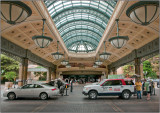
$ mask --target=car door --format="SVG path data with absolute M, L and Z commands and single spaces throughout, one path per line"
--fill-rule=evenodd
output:
M 113 81 L 109 80 L 105 82 L 104 82 L 102 86 L 102 88 L 103 92 L 102 90 L 103 94 L 101 95 L 108 95 L 112 89 L 112 85 L 111 87 L 112 83 L 112 82 Z
M 122 86 L 121 88 L 122 84 L 121 80 L 109 80 L 107 81 L 103 84 L 103 93 L 107 95 L 117 95 L 121 93 L 122 89 Z
M 45 91 L 45 88 L 42 86 L 38 84 L 35 84 L 34 89 L 34 97 L 39 97 L 40 93 Z
M 33 97 L 34 93 L 34 84 L 29 84 L 25 85 L 20 89 L 18 93 L 19 97 Z
M 122 84 L 122 81 L 120 80 L 113 80 L 112 83 L 111 87 L 112 85 L 112 91 L 113 95 L 120 95 L 121 94 L 124 87 Z

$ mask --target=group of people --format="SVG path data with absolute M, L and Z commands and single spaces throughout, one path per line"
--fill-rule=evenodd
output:
M 54 85 L 56 88 L 57 86 L 60 91 L 60 93 L 63 97 L 64 94 L 64 90 L 66 89 L 66 84 L 64 82 L 63 83 L 61 79 L 56 79 L 54 83 Z M 70 82 L 70 92 L 74 91 L 73 90 L 73 79 L 71 79 Z
M 152 81 L 147 81 L 145 78 L 143 84 L 140 79 L 137 79 L 137 82 L 134 84 L 136 85 L 137 99 L 142 99 L 142 92 L 143 90 L 143 95 L 147 96 L 147 100 L 150 100 L 150 95 L 152 95 L 154 91 L 154 96 L 155 94 L 155 83 Z

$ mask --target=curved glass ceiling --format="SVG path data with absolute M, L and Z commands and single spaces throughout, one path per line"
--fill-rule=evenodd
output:
M 96 1 L 90 0 L 91 1 L 87 0 L 86 1 L 82 0 L 77 0 L 73 1 L 67 0 L 46 0 L 44 1 L 49 12 L 64 42 L 69 51 L 75 52 L 78 53 L 82 53 L 80 52 L 87 53 L 93 51 L 95 51 L 103 34 L 105 29 L 112 14 L 114 10 L 115 4 L 116 6 L 116 1 L 112 0 L 106 0 L 108 1 L 102 0 L 94 0 Z

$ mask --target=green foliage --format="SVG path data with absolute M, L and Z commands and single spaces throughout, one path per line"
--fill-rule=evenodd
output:
M 134 65 L 126 65 L 122 67 L 124 68 L 123 69 L 124 75 L 132 76 L 134 73 Z
M 34 72 L 35 77 L 39 77 L 39 80 L 46 80 L 47 72 Z
M 4 77 L 10 81 L 14 80 L 17 76 L 16 72 L 10 71 L 12 72 L 6 72 L 4 76 Z
M 156 74 L 152 69 L 153 66 L 151 66 L 151 62 L 147 60 L 143 62 L 143 71 L 146 72 L 147 72 L 146 77 L 148 78 L 149 77 L 153 79 L 157 78 L 157 75 Z
M 157 75 L 155 71 L 152 71 L 151 75 L 153 79 L 157 79 Z
M 13 59 L 6 56 L 2 54 L 1 55 L 1 75 L 4 76 L 5 74 L 5 73 L 9 72 L 13 72 L 18 73 L 19 66 L 19 62 L 18 62 Z

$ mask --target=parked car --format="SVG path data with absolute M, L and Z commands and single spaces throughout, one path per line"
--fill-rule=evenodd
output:
M 31 98 L 35 97 L 38 97 L 43 100 L 45 100 L 49 98 L 50 97 L 52 97 L 59 94 L 59 89 L 57 87 L 53 87 L 49 85 L 45 84 L 26 84 L 28 85 L 24 85 L 24 86 L 12 89 L 8 89 L 4 91 L 3 95 L 4 97 L 8 97 L 8 99 L 13 100 L 19 97 L 29 97 L 27 98 L 33 97 Z
M 84 86 L 83 91 L 82 93 L 87 96 L 87 94 L 89 98 L 92 99 L 96 99 L 98 95 L 99 96 L 119 96 L 123 98 L 124 99 L 128 99 L 132 96 L 131 95 L 135 93 L 135 86 L 132 80 L 122 79 L 105 79 L 100 82 L 101 83 L 95 84 Z

